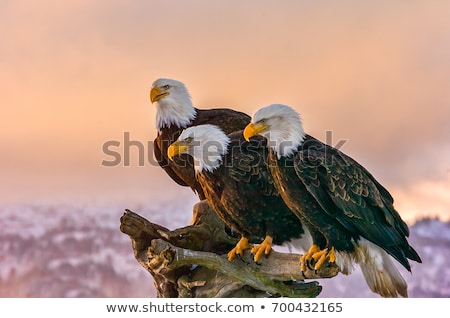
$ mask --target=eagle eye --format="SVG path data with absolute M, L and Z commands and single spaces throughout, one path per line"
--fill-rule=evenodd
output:
M 168 90 L 170 87 L 171 86 L 167 84 L 167 85 L 162 86 L 162 87 L 164 90 Z

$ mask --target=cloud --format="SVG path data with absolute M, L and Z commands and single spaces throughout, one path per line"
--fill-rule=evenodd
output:
M 450 4 L 439 1 L 415 2 L 386 2 L 374 4 L 357 1 L 342 1 L 338 3 L 287 1 L 280 3 L 268 1 L 229 1 L 222 3 L 200 1 L 178 2 L 146 1 L 102 1 L 44 2 L 24 4 L 13 1 L 2 3 L 0 20 L 2 47 L 0 53 L 0 93 L 2 97 L 2 150 L 9 155 L 1 160 L 3 173 L 16 183 L 25 183 L 31 175 L 44 179 L 57 170 L 55 178 L 65 178 L 87 171 L 86 177 L 74 178 L 81 188 L 95 174 L 107 184 L 111 182 L 99 165 L 102 159 L 101 146 L 107 140 L 120 138 L 124 131 L 130 131 L 136 139 L 151 140 L 155 135 L 153 120 L 155 111 L 148 99 L 148 89 L 156 77 L 171 77 L 184 81 L 190 90 L 195 104 L 200 108 L 229 107 L 252 113 L 260 107 L 273 103 L 285 103 L 294 107 L 303 115 L 306 131 L 325 141 L 325 131 L 332 130 L 334 140 L 347 139 L 343 150 L 368 168 L 384 184 L 406 198 L 418 191 L 413 185 L 426 184 L 441 189 L 449 169 L 450 111 L 450 22 L 448 15 Z M 159 168 L 149 167 L 148 172 L 155 180 L 166 180 Z M 447 201 L 422 195 L 423 202 L 445 205 Z M 51 182 L 48 187 L 58 187 L 59 182 Z M 101 192 L 109 189 L 96 186 Z M 140 171 L 132 175 L 139 179 Z
M 425 217 L 435 217 L 445 221 L 450 221 L 450 198 L 448 194 L 450 193 L 450 172 L 448 172 L 447 180 L 445 180 L 438 182 L 423 181 L 412 184 L 409 187 L 395 188 L 391 190 L 395 196 L 395 201 L 394 203 L 396 208 L 404 219 L 411 224 L 418 219 Z

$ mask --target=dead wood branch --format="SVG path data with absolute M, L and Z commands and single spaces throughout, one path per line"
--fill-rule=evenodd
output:
M 326 264 L 317 273 L 313 270 L 301 271 L 299 264 L 300 254 L 280 253 L 272 250 L 268 258 L 263 258 L 259 264 L 255 263 L 249 250 L 243 257 L 229 263 L 226 253 L 235 246 L 239 238 L 231 235 L 223 223 L 204 200 L 194 206 L 194 218 L 190 225 L 173 231 L 152 222 L 127 209 L 121 219 L 121 231 L 130 236 L 135 256 L 138 262 L 153 276 L 159 297 L 311 297 L 315 297 L 321 292 L 321 287 L 316 281 L 304 283 L 305 279 L 314 279 L 329 278 L 337 275 L 338 271 L 336 264 Z

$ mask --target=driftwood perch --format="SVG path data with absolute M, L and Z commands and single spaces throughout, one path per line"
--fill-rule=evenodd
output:
M 259 264 L 254 263 L 250 250 L 246 252 L 242 258 L 237 258 L 232 262 L 228 262 L 226 253 L 234 247 L 240 237 L 234 237 L 205 201 L 201 201 L 194 206 L 193 210 L 194 214 L 191 225 L 172 231 L 159 225 L 150 222 L 132 211 L 126 210 L 121 219 L 120 231 L 130 236 L 134 253 L 137 260 L 153 277 L 159 298 L 160 297 L 316 297 L 323 288 L 315 281 L 305 283 L 305 279 L 312 279 L 329 278 L 337 275 L 338 271 L 336 264 L 325 264 L 317 273 L 313 270 L 301 271 L 299 264 L 300 254 L 280 253 L 272 250 L 268 258 L 263 258 Z

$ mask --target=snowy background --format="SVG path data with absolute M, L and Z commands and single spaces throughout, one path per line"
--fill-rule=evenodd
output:
M 125 208 L 129 208 L 151 221 L 173 229 L 187 224 L 191 216 L 191 208 L 177 201 L 156 203 L 150 208 L 146 206 L 127 207 L 100 205 L 77 206 L 65 204 L 47 205 L 23 205 L 5 206 L 0 209 L 0 283 L 0 297 L 156 297 L 152 278 L 135 260 L 128 235 L 119 232 L 120 218 Z M 409 285 L 409 297 L 450 297 L 450 270 L 446 261 L 450 259 L 450 223 L 445 223 L 435 219 L 422 219 L 411 226 L 410 242 L 420 254 L 424 262 L 423 264 L 412 263 L 412 274 L 401 269 Z M 324 289 L 318 297 L 378 297 L 369 290 L 360 272 L 356 270 L 351 276 L 340 275 L 332 279 L 320 281 Z

